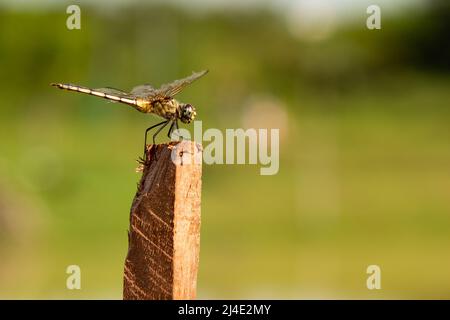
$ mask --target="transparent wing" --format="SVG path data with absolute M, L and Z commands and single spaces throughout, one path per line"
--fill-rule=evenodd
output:
M 154 88 L 150 85 L 146 84 L 147 85 L 140 85 L 133 88 L 131 92 L 131 95 L 138 97 L 144 98 L 151 97 L 155 95 L 156 95 L 156 89 Z
M 131 95 L 128 93 L 114 88 L 108 87 L 104 87 L 102 88 L 98 88 L 92 89 L 92 92 L 96 92 L 103 93 L 107 95 L 118 96 L 116 97 L 125 98 L 131 98 Z
M 163 85 L 160 89 L 158 89 L 154 96 L 157 98 L 161 98 L 172 97 L 178 93 L 185 87 L 201 77 L 208 73 L 208 70 L 204 70 L 200 72 L 194 72 L 191 76 L 181 79 L 174 81 L 171 83 Z

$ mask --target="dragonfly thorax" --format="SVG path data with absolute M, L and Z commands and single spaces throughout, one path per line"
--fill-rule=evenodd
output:
M 151 102 L 151 107 L 146 111 L 157 115 L 161 117 L 169 120 L 174 119 L 177 117 L 180 104 L 174 99 L 161 99 L 163 100 L 158 100 Z

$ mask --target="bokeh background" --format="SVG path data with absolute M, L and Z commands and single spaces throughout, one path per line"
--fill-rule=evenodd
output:
M 259 176 L 259 165 L 204 165 L 200 269 L 198 279 L 198 298 L 450 298 L 450 13 L 448 1 L 235 1 L 207 0 L 155 2 L 133 1 L 0 1 L 0 298 L 70 298 L 121 298 L 130 205 L 140 176 L 135 170 L 142 147 L 143 131 L 157 120 L 120 104 L 112 104 L 98 98 L 60 91 L 48 86 L 52 82 L 70 82 L 93 87 L 111 86 L 126 90 L 143 82 L 158 85 L 206 68 L 211 72 L 178 96 L 196 105 L 204 128 L 280 128 L 280 172 L 273 176 Z M 382 30 L 366 29 L 366 7 L 377 3 L 382 9 Z M 66 266 L 79 264 L 82 274 L 81 290 L 66 290 Z M 81 30 L 66 29 L 66 7 L 72 3 L 81 6 Z M 382 290 L 366 289 L 367 265 L 380 265 Z

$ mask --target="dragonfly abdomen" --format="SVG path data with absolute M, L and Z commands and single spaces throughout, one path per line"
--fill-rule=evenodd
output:
M 137 100 L 132 98 L 121 97 L 117 95 L 113 94 L 110 94 L 85 87 L 75 85 L 58 83 L 55 83 L 51 85 L 58 87 L 60 89 L 64 89 L 66 90 L 78 92 L 95 96 L 104 98 L 113 101 L 120 102 L 134 106 L 137 106 Z

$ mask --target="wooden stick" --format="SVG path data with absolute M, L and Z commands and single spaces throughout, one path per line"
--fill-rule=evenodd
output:
M 150 146 L 147 151 L 147 163 L 143 169 L 143 174 L 130 211 L 129 248 L 125 263 L 123 299 L 148 299 L 152 300 L 169 299 L 194 299 L 196 295 L 196 285 L 199 256 L 200 236 L 201 171 L 201 146 L 191 141 L 184 141 Z M 172 161 L 172 152 L 174 156 Z

